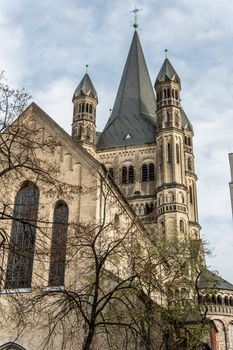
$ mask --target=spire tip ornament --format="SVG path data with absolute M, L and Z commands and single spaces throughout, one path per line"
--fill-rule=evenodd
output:
M 139 11 L 143 10 L 141 9 L 140 9 L 135 6 L 135 8 L 131 11 L 130 12 L 130 13 L 134 13 L 134 21 L 132 25 L 135 29 L 136 31 L 138 27 L 139 27 L 138 22 L 138 15 L 137 15 Z
M 88 72 L 89 65 L 87 64 L 85 65 L 86 71 L 86 75 Z
M 167 60 L 168 56 L 168 49 L 163 50 L 165 51 L 165 57 Z

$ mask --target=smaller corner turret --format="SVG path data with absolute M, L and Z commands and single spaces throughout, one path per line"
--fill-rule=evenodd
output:
M 154 87 L 156 92 L 157 100 L 157 105 L 158 127 L 159 129 L 163 127 L 169 127 L 169 126 L 181 128 L 181 120 L 179 111 L 180 107 L 180 100 L 181 82 L 179 77 L 168 58 L 166 58 L 156 79 Z
M 72 136 L 75 141 L 83 146 L 88 150 L 93 149 L 95 145 L 96 125 L 96 107 L 98 103 L 98 96 L 93 84 L 88 74 L 86 73 L 76 89 L 74 93 L 72 101 L 74 105 L 73 112 Z

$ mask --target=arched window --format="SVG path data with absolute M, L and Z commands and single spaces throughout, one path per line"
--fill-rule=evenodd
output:
M 49 282 L 49 286 L 63 286 L 64 284 L 65 263 L 66 251 L 66 247 L 68 224 L 68 206 L 64 203 L 59 202 L 56 206 L 54 210 L 52 236 L 51 252 L 50 261 Z
M 155 177 L 154 165 L 155 164 L 151 163 L 149 165 L 149 181 L 154 181 Z
M 222 305 L 222 298 L 219 294 L 217 297 L 217 303 L 218 305 Z
M 184 233 L 185 225 L 184 226 L 184 221 L 182 220 L 180 220 L 180 232 Z
M 122 182 L 123 184 L 132 183 L 134 182 L 134 168 L 131 164 L 129 167 L 123 166 L 122 169 Z
M 189 200 L 192 205 L 193 202 L 193 197 L 192 188 L 193 187 L 189 186 Z
M 129 166 L 128 173 L 128 181 L 129 183 L 133 183 L 134 181 L 134 168 L 131 164 L 131 166 Z
M 1 346 L 0 345 L 0 350 L 24 350 L 26 349 L 21 346 L 15 343 L 11 342 L 6 344 L 5 344 Z
M 161 144 L 159 147 L 159 164 L 162 165 L 163 163 L 163 149 Z
M 180 145 L 176 144 L 176 162 L 179 163 L 180 163 L 180 155 L 179 146 Z
M 128 174 L 128 170 L 126 166 L 123 166 L 122 169 L 122 182 L 123 184 L 127 183 Z
M 148 168 L 147 164 L 143 164 L 142 167 L 142 182 L 148 181 Z
M 5 288 L 9 289 L 20 288 L 31 288 L 34 253 L 36 233 L 36 227 L 38 210 L 39 200 L 39 190 L 33 183 L 28 182 L 19 190 L 16 196 L 15 201 L 13 215 L 13 219 L 9 252 L 7 270 L 6 275 Z
M 110 167 L 108 170 L 108 176 L 113 179 L 114 179 L 114 171 L 113 167 Z
M 188 161 L 188 170 L 192 171 L 192 160 L 189 156 Z
M 89 113 L 92 114 L 92 105 L 90 103 L 89 108 Z
M 171 146 L 169 142 L 167 145 L 167 162 L 170 163 L 172 158 L 171 151 Z

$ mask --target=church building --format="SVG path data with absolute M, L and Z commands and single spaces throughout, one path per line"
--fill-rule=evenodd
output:
M 40 173 L 32 174 L 30 169 L 26 178 L 22 172 L 23 181 L 17 174 L 8 179 L 8 189 L 1 190 L 1 198 L 11 198 L 8 202 L 18 219 L 7 222 L 5 228 L 15 240 L 19 239 L 21 229 L 18 223 L 21 213 L 16 206 L 25 201 L 25 191 L 32 191 L 34 200 L 31 204 L 32 222 L 37 214 L 41 222 L 53 222 L 57 215 L 62 217 L 63 222 L 90 222 L 90 218 L 96 221 L 103 220 L 103 206 L 105 195 L 100 193 L 101 174 L 106 177 L 107 184 L 104 191 L 109 191 L 111 199 L 107 203 L 107 217 L 117 221 L 120 217 L 120 225 L 131 227 L 131 222 L 136 236 L 147 232 L 151 243 L 156 245 L 156 235 L 161 232 L 167 240 L 186 240 L 201 243 L 196 184 L 195 160 L 193 143 L 194 133 L 193 127 L 186 113 L 181 106 L 181 79 L 169 59 L 166 57 L 157 75 L 153 75 L 154 87 L 152 84 L 137 30 L 135 30 L 111 114 L 102 132 L 96 131 L 96 119 L 98 107 L 98 89 L 93 83 L 88 73 L 84 75 L 74 92 L 72 100 L 73 108 L 72 135 L 68 135 L 43 111 L 34 103 L 29 106 L 20 118 L 24 118 L 31 129 L 38 131 L 38 140 L 56 142 L 55 146 L 59 151 L 54 154 L 47 152 L 45 158 L 52 160 L 57 168 L 59 181 L 63 182 L 63 191 L 66 183 L 74 187 L 67 196 L 63 193 L 52 189 L 52 180 L 48 177 L 47 182 L 48 190 L 43 187 Z M 58 262 L 51 252 L 51 261 L 44 259 L 42 267 L 34 256 L 34 241 L 42 234 L 36 225 L 30 233 L 30 243 L 26 237 L 23 243 L 31 253 L 27 268 L 17 269 L 17 259 L 11 253 L 3 258 L 6 271 L 4 290 L 10 290 L 12 295 L 14 290 L 30 293 L 34 278 L 38 280 L 37 271 L 42 268 L 43 274 L 40 278 L 46 288 L 71 284 L 75 271 L 66 272 L 61 262 L 66 258 L 64 249 Z M 205 300 L 209 317 L 215 325 L 211 335 L 212 350 L 233 350 L 233 285 L 206 269 L 206 275 L 200 279 L 200 288 L 214 290 Z M 18 337 L 3 327 L 0 331 L 0 349 L 37 350 L 36 346 L 44 337 L 37 328 L 37 334 L 33 331 L 34 340 L 29 333 L 22 332 Z M 58 225 L 52 228 L 54 237 L 58 227 L 63 236 L 63 245 L 65 245 L 66 230 Z M 44 151 L 38 148 L 33 151 L 43 155 Z M 52 349 L 61 349 L 55 344 Z M 76 349 L 81 349 L 81 344 L 76 345 Z M 35 183 L 34 187 L 25 180 Z M 68 349 L 75 349 L 70 344 Z M 47 172 L 52 172 L 48 166 Z M 93 190 L 88 192 L 91 185 Z M 51 250 L 57 249 L 52 246 Z

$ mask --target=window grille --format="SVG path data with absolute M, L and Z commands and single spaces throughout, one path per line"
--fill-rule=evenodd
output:
M 63 286 L 64 284 L 65 265 L 66 251 L 66 247 L 68 224 L 68 206 L 64 203 L 60 203 L 55 207 L 53 219 L 52 237 L 51 252 L 50 261 L 49 282 L 49 286 Z
M 5 284 L 5 288 L 9 289 L 20 288 L 30 288 L 31 286 L 32 275 L 34 254 L 38 208 L 39 202 L 39 190 L 33 183 L 28 183 L 19 190 L 16 196 L 15 201 L 13 215 L 13 219 L 9 252 Z
M 129 183 L 133 183 L 134 181 L 134 168 L 131 164 L 131 166 L 129 166 L 128 171 L 128 181 Z

